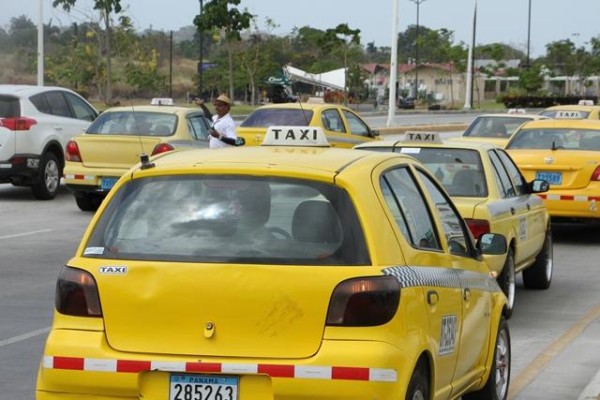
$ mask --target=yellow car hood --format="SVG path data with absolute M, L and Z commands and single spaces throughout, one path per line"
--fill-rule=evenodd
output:
M 111 347 L 120 351 L 165 354 L 209 356 L 263 357 L 270 358 L 283 357 L 304 358 L 315 354 L 321 346 L 330 296 L 339 282 L 364 270 L 360 268 L 297 266 L 276 266 L 178 263 L 143 261 L 113 262 L 85 259 L 85 263 L 94 274 L 98 285 L 107 339 Z M 118 275 L 94 273 L 109 265 L 125 266 L 127 273 Z

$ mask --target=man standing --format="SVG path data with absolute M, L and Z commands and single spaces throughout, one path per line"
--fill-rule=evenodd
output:
M 229 97 L 223 94 L 222 94 L 216 98 L 213 104 L 217 113 L 212 116 L 213 123 L 212 127 L 209 131 L 210 135 L 209 140 L 209 148 L 221 148 L 236 145 L 236 125 L 233 119 L 229 113 L 231 106 L 231 101 Z

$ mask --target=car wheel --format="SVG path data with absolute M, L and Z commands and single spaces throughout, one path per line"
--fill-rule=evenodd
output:
M 505 317 L 510 318 L 513 312 L 514 308 L 515 301 L 516 283 L 514 255 L 513 249 L 509 247 L 505 263 L 501 272 L 497 279 L 498 284 L 506 296 L 507 298 L 507 307 L 505 313 Z
M 420 360 L 416 367 L 410 380 L 406 394 L 406 400 L 428 400 L 430 397 L 429 392 L 430 388 L 427 368 L 423 362 Z
M 77 205 L 81 211 L 92 212 L 96 211 L 99 207 L 102 201 L 100 196 L 89 193 L 77 192 L 75 195 L 75 200 Z
M 508 390 L 510 378 L 511 358 L 511 350 L 509 329 L 505 318 L 501 317 L 497 335 L 491 369 L 485 386 L 481 389 L 475 392 L 469 393 L 463 396 L 463 400 L 506 400 L 508 397 Z
M 34 197 L 41 200 L 46 200 L 53 199 L 56 195 L 58 191 L 61 175 L 61 169 L 57 157 L 52 153 L 47 153 L 41 159 L 39 167 L 39 175 L 37 181 L 31 187 Z
M 528 289 L 535 289 L 542 290 L 550 288 L 553 270 L 553 243 L 551 229 L 548 227 L 542 248 L 540 252 L 536 257 L 535 262 L 528 268 L 523 271 L 523 278 L 524 286 Z

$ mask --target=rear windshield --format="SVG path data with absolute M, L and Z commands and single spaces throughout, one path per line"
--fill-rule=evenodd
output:
M 0 96 L 0 118 L 9 118 L 20 117 L 20 103 L 18 98 L 11 96 Z
M 242 127 L 265 127 L 282 125 L 299 126 L 308 126 L 314 113 L 310 110 L 294 109 L 258 109 L 249 115 L 240 125 Z
M 520 131 L 507 146 L 507 149 L 559 149 L 589 151 L 600 151 L 600 130 L 570 129 L 529 129 Z
M 513 134 L 519 126 L 526 122 L 531 121 L 533 118 L 523 117 L 487 117 L 483 116 L 475 119 L 473 122 L 464 133 L 463 136 L 474 137 L 506 138 Z
M 169 113 L 124 111 L 122 112 L 106 112 L 101 114 L 87 129 L 86 133 L 91 134 L 124 135 L 149 136 L 170 136 L 174 134 L 177 123 L 177 116 Z
M 370 265 L 363 234 L 354 208 L 346 192 L 336 186 L 304 180 L 264 179 L 246 177 L 193 175 L 146 178 L 132 181 L 120 189 L 97 223 L 84 253 L 85 257 L 127 260 L 148 260 L 190 262 L 316 265 Z

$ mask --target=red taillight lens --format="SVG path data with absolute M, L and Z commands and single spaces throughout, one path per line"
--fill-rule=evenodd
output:
M 400 285 L 396 278 L 389 276 L 371 277 L 353 279 L 342 282 L 335 288 L 330 301 L 327 319 L 327 326 L 377 326 L 389 322 L 396 312 L 399 304 L 400 296 Z
M 30 129 L 32 125 L 38 124 L 35 119 L 24 117 L 13 117 L 11 118 L 0 118 L 0 126 L 1 126 L 14 131 L 26 131 Z
M 66 148 L 66 159 L 67 161 L 78 162 L 82 162 L 82 160 L 78 146 L 76 142 L 71 140 L 67 143 Z
M 153 150 L 151 155 L 153 156 L 158 154 L 168 152 L 174 150 L 174 147 L 168 143 L 161 143 L 157 145 L 156 145 Z
M 466 222 L 474 238 L 478 239 L 482 234 L 490 232 L 490 228 L 489 221 L 485 220 L 477 219 L 465 219 Z
M 591 181 L 600 181 L 600 166 L 598 166 L 594 171 L 591 177 Z
M 98 317 L 102 316 L 102 312 L 96 283 L 93 277 L 89 272 L 69 267 L 64 267 L 59 276 L 56 289 L 55 302 L 55 307 L 59 313 L 73 316 L 92 317 Z

